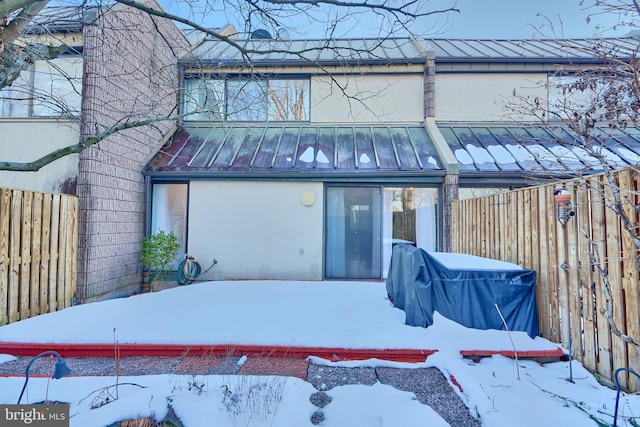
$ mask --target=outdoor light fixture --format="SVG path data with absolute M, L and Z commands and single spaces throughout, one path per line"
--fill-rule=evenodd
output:
M 561 224 L 563 228 L 569 219 L 575 215 L 575 213 L 573 210 L 571 200 L 571 194 L 569 190 L 563 189 L 557 189 L 554 193 L 554 197 L 556 205 L 556 217 Z
M 60 355 L 60 354 L 54 351 L 45 351 L 31 359 L 26 369 L 25 376 L 25 382 L 19 397 L 17 404 L 20 404 L 21 399 L 27 386 L 29 378 L 29 372 L 30 368 L 34 361 L 43 356 L 48 355 L 52 355 L 56 356 L 58 360 L 56 361 L 53 375 L 51 379 L 58 379 L 63 377 L 71 373 L 71 371 L 64 360 Z

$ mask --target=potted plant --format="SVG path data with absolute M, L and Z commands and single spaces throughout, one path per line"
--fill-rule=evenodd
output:
M 167 279 L 170 271 L 171 265 L 176 259 L 180 248 L 177 238 L 173 232 L 167 233 L 160 229 L 158 232 L 145 237 L 142 242 L 141 253 L 141 259 L 143 267 L 143 291 L 147 286 L 149 291 L 153 291 L 153 283 L 158 279 L 163 280 Z

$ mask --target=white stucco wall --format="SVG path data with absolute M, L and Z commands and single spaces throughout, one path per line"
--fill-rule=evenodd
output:
M 319 183 L 264 182 L 250 181 L 192 181 L 190 185 L 188 233 L 188 253 L 198 258 L 204 267 L 208 266 L 214 257 L 218 260 L 214 275 L 215 279 L 251 279 L 322 280 L 323 216 L 323 185 Z M 316 200 L 311 206 L 304 206 L 301 196 L 306 192 L 312 192 Z
M 544 73 L 498 73 L 494 74 L 477 73 L 441 74 L 436 73 L 435 82 L 435 115 L 437 121 L 497 121 L 520 120 L 527 121 L 534 120 L 534 116 L 518 114 L 514 115 L 513 111 L 505 108 L 506 103 L 518 102 L 518 97 L 528 96 L 532 99 L 537 97 L 542 105 L 546 107 L 547 91 L 544 85 L 548 76 Z M 515 89 L 517 96 L 513 94 Z
M 77 125 L 69 123 L 61 123 L 55 120 L 41 119 L 12 119 L 2 118 L 0 122 L 1 129 L 0 136 L 0 161 L 26 162 L 32 161 L 57 149 L 77 143 L 79 139 L 79 131 Z M 78 171 L 78 155 L 74 154 L 62 158 L 44 167 L 39 172 L 26 172 L 0 171 L 0 187 L 45 192 L 61 192 L 64 186 L 71 180 L 75 183 Z
M 311 87 L 311 121 L 319 123 L 382 123 L 389 124 L 395 122 L 410 123 L 423 121 L 423 75 L 353 75 L 316 76 L 312 78 Z

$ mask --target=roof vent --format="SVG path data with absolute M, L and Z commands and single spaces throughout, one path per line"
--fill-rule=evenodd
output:
M 272 35 L 266 30 L 264 29 L 257 29 L 251 33 L 251 38 L 254 39 L 273 39 Z

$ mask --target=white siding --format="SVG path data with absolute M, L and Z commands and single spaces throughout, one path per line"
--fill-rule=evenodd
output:
M 188 253 L 198 258 L 203 266 L 208 266 L 214 257 L 219 263 L 214 267 L 216 279 L 261 279 L 276 278 L 286 280 L 322 280 L 323 214 L 323 185 L 319 183 L 264 182 L 248 181 L 192 181 L 190 185 L 189 210 Z M 307 192 L 314 193 L 315 201 L 311 206 L 305 206 L 302 201 L 302 195 Z
M 2 131 L 0 135 L 0 157 L 2 161 L 23 162 L 33 161 L 54 150 L 75 144 L 79 141 L 79 131 L 76 124 L 61 125 L 57 120 L 37 119 L 1 119 Z M 45 192 L 61 192 L 69 182 L 75 182 L 78 171 L 78 155 L 74 154 L 60 159 L 44 167 L 39 172 L 22 172 L 0 171 L 0 187 Z
M 390 124 L 395 122 L 408 123 L 420 123 L 423 119 L 423 75 L 399 75 L 385 75 L 317 76 L 312 78 L 311 89 L 311 121 L 315 123 L 381 123 Z
M 483 121 L 501 121 L 522 120 L 527 121 L 534 120 L 534 116 L 517 115 L 513 117 L 513 112 L 506 108 L 504 104 L 518 102 L 518 96 L 527 96 L 539 99 L 541 105 L 546 107 L 547 91 L 544 85 L 547 77 L 545 73 L 521 73 L 517 74 L 499 73 L 492 74 L 484 73 L 461 73 L 459 74 L 436 74 L 435 101 L 435 113 L 437 121 L 466 121 L 470 122 Z M 515 89 L 517 96 L 513 96 Z

